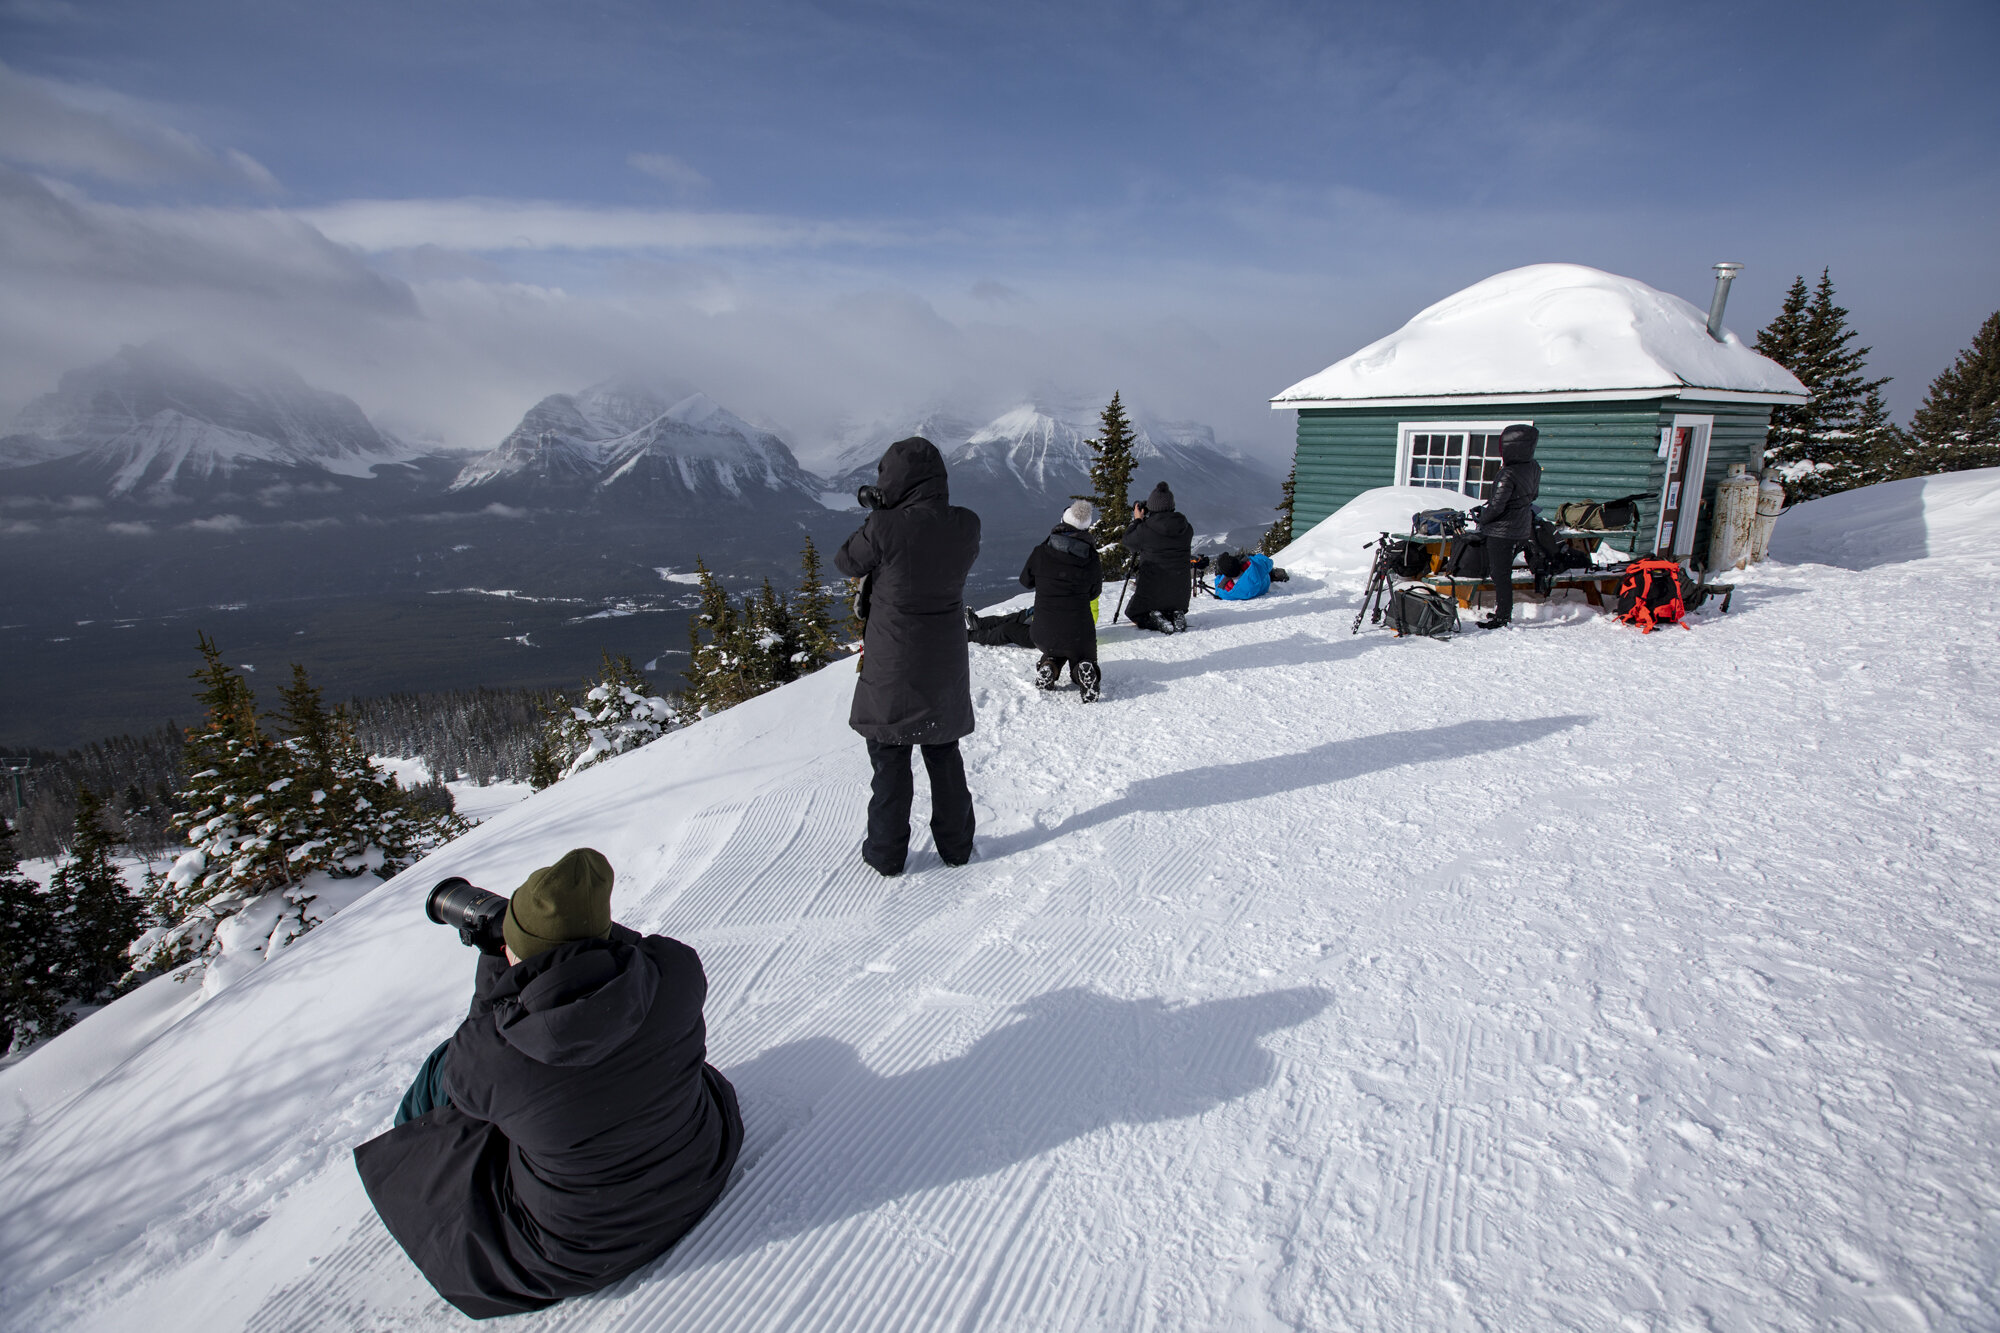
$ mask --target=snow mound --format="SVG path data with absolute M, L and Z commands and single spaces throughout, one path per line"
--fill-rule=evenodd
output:
M 1635 280 L 1574 264 L 1537 264 L 1496 274 L 1423 310 L 1399 330 L 1285 390 L 1270 401 L 1277 406 L 1387 398 L 1703 388 L 1805 397 L 1806 389 L 1789 371 L 1752 350 L 1730 331 L 1719 344 L 1707 334 L 1705 310 Z
M 1773 534 L 1771 557 L 1791 563 L 1814 563 L 1857 569 L 1933 557 L 1990 560 L 2000 555 L 2000 467 L 1888 482 L 1832 495 L 1791 508 L 1779 520 Z
M 1413 515 L 1424 510 L 1447 507 L 1468 508 L 1468 497 L 1433 488 L 1386 486 L 1365 491 L 1300 536 L 1273 557 L 1274 563 L 1294 573 L 1325 579 L 1332 584 L 1365 583 L 1375 552 L 1367 547 L 1383 533 L 1408 534 Z

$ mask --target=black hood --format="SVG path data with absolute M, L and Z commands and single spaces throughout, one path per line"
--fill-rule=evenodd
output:
M 892 443 L 879 462 L 877 487 L 883 494 L 883 508 L 894 508 L 909 502 L 935 501 L 941 504 L 949 502 L 947 471 L 941 454 L 933 443 L 921 437 L 911 437 Z
M 1148 513 L 1162 513 L 1174 511 L 1176 506 L 1173 494 L 1166 483 L 1163 481 L 1156 484 L 1145 502 Z
M 658 968 L 641 950 L 621 941 L 591 939 L 559 945 L 508 969 L 495 983 L 493 1019 L 503 1040 L 531 1059 L 550 1066 L 584 1066 L 598 1064 L 630 1039 L 643 1025 L 661 983 Z
M 1065 523 L 1057 525 L 1045 540 L 1046 545 L 1081 562 L 1088 561 L 1095 549 L 1085 535 Z
M 1513 425 L 1505 428 L 1501 434 L 1500 455 L 1504 463 L 1512 464 L 1527 462 L 1533 459 L 1539 433 L 1533 425 Z

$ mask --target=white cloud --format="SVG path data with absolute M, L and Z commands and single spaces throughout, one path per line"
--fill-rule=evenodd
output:
M 195 182 L 243 186 L 274 193 L 281 187 L 272 173 L 250 156 L 234 148 L 218 152 L 190 133 L 171 127 L 143 103 L 107 91 L 30 76 L 0 63 L 0 159 L 64 174 L 81 174 L 124 185 Z
M 240 516 L 232 514 L 223 514 L 208 518 L 193 520 L 184 526 L 194 530 L 209 532 L 227 533 L 239 531 L 249 526 L 248 522 Z
M 706 176 L 679 158 L 667 154 L 641 152 L 631 154 L 626 161 L 633 169 L 668 186 L 683 196 L 696 195 L 706 191 L 710 184 Z
M 622 208 L 592 208 L 542 201 L 474 197 L 449 199 L 353 200 L 297 213 L 331 239 L 374 253 L 430 246 L 469 252 L 537 251 L 618 251 L 740 249 L 803 249 L 839 245 L 872 246 L 907 243 L 909 236 L 880 224 L 818 221 L 764 215 Z

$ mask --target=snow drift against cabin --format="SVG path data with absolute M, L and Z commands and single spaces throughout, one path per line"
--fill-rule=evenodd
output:
M 1500 394 L 1610 393 L 1694 387 L 1720 391 L 1805 396 L 1806 388 L 1789 371 L 1747 347 L 1732 331 L 1719 343 L 1707 334 L 1706 313 L 1689 302 L 1629 278 L 1574 264 L 1536 264 L 1496 274 L 1425 309 L 1396 331 L 1283 391 L 1270 401 L 1278 409 L 1361 400 Z

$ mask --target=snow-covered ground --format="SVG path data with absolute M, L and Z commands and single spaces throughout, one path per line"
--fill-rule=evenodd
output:
M 1105 701 L 1034 692 L 1028 652 L 975 649 L 980 730 L 965 746 L 982 825 L 978 859 L 948 870 L 920 836 L 906 877 L 882 881 L 858 862 L 866 761 L 844 724 L 852 676 L 842 664 L 565 782 L 499 815 L 160 1031 L 61 1104 L 18 1102 L 67 1037 L 0 1076 L 0 1326 L 28 1329 L 281 1330 L 460 1327 L 369 1213 L 348 1150 L 384 1127 L 406 1080 L 465 1007 L 473 958 L 420 912 L 424 888 L 448 873 L 504 890 L 572 845 L 596 845 L 617 865 L 619 918 L 693 942 L 708 964 L 711 1056 L 739 1086 L 749 1131 L 739 1176 L 710 1217 L 669 1256 L 607 1292 L 519 1320 L 519 1327 L 595 1329 L 1968 1328 L 2000 1325 L 2000 666 L 2000 472 L 1878 488 L 1823 540 L 1811 506 L 1780 522 L 1783 562 L 1744 575 L 1731 614 L 1644 636 L 1603 618 L 1568 616 L 1446 642 L 1351 635 L 1353 580 L 1300 578 L 1258 602 L 1198 604 L 1185 637 L 1104 631 Z M 1839 549 L 1839 534 L 1873 527 L 1868 557 Z

